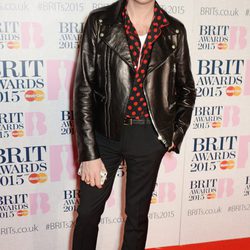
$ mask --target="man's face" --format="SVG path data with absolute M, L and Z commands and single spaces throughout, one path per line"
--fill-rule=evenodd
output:
M 154 2 L 156 0 L 129 0 L 127 1 L 132 1 L 139 4 L 146 4 Z

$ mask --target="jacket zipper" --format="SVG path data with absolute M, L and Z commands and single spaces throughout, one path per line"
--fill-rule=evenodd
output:
M 164 145 L 166 144 L 166 140 L 164 140 L 162 136 L 159 132 L 157 128 L 153 119 L 152 114 L 150 108 L 150 106 L 148 104 L 149 103 L 147 95 L 145 90 L 144 87 L 143 88 L 144 96 L 145 96 L 148 108 L 149 112 L 152 122 L 153 125 L 157 133 L 158 137 L 158 139 L 162 141 Z M 144 80 L 143 80 L 142 84 L 143 84 Z M 142 87 L 143 86 L 145 85 L 142 85 Z
M 105 89 L 104 87 L 105 91 L 105 97 L 106 95 L 105 105 L 104 111 L 105 123 L 105 132 L 108 137 L 108 130 L 107 125 L 108 127 L 107 122 L 107 104 L 108 100 L 107 89 L 107 70 L 105 70 Z M 107 62 L 106 61 L 106 56 L 104 57 L 105 59 L 104 63 L 105 67 L 106 67 Z
M 110 71 L 107 71 L 106 74 L 107 88 L 108 96 L 107 100 L 108 98 L 107 103 L 107 112 L 108 118 L 107 116 L 108 121 L 107 126 L 108 137 L 110 137 L 110 110 L 111 94 L 111 84 L 109 82 L 109 74 L 108 72 Z M 109 63 L 109 61 L 110 60 L 106 61 L 107 65 L 111 65 Z M 107 52 L 107 56 L 111 56 L 110 55 L 110 53 Z M 109 57 L 107 57 L 106 60 L 108 59 L 111 57 Z

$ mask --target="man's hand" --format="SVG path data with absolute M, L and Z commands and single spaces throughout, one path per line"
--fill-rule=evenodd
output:
M 81 180 L 86 182 L 86 183 L 91 185 L 92 187 L 97 186 L 98 188 L 102 188 L 100 177 L 100 174 L 101 170 L 106 170 L 105 166 L 101 158 L 97 158 L 99 159 L 89 160 L 91 161 L 85 161 L 81 163 L 82 172 L 81 173 Z

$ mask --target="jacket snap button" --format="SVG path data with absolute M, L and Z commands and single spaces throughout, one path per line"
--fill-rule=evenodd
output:
M 103 37 L 104 35 L 104 33 L 100 33 L 100 37 Z
M 174 45 L 172 45 L 172 49 L 175 49 L 177 47 Z
M 174 31 L 178 34 L 179 33 L 179 29 L 177 29 Z

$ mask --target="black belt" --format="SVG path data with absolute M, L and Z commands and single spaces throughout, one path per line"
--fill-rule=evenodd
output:
M 151 122 L 150 118 L 137 119 L 131 118 L 127 118 L 127 116 L 124 120 L 124 123 L 122 124 L 126 125 L 141 124 L 141 125 L 144 124 L 151 124 Z

